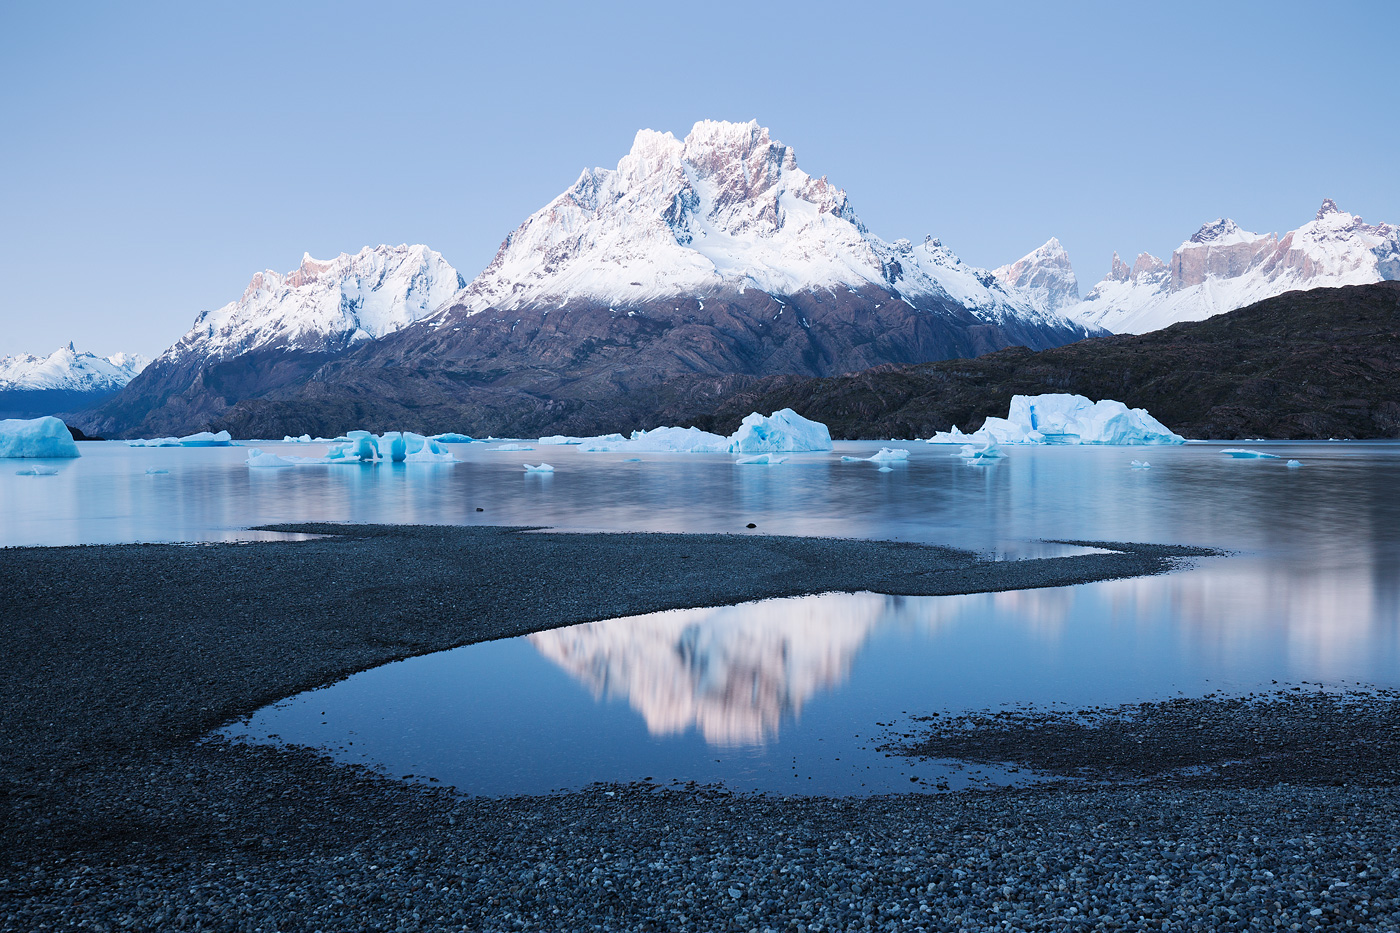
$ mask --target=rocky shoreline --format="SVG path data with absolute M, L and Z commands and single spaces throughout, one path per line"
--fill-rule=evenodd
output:
M 1400 908 L 1400 803 L 1384 756 L 1348 756 L 1345 716 L 1315 732 L 1347 770 L 1323 767 L 1284 783 L 1273 773 L 1226 781 L 1204 771 L 1191 782 L 1135 779 L 1001 791 L 849 798 L 737 796 L 714 788 L 597 787 L 574 794 L 504 799 L 465 798 L 342 765 L 313 751 L 198 740 L 212 727 L 274 699 L 389 659 L 560 624 L 661 608 L 836 589 L 945 593 L 1050 585 L 1168 570 L 1198 550 L 1128 546 L 1116 554 L 993 564 L 956 551 L 892 544 L 753 536 L 555 535 L 510 530 L 297 526 L 336 536 L 310 541 L 198 547 L 134 546 L 0 550 L 0 587 L 15 596 L 0 626 L 12 650 L 0 678 L 0 806 L 0 928 L 7 930 L 767 930 L 1396 929 Z M 1224 710 L 1228 714 L 1287 735 L 1287 708 L 1260 703 Z

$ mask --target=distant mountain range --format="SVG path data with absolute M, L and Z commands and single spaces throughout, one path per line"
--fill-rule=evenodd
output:
M 1287 290 L 1400 278 L 1400 234 L 1392 225 L 1368 225 L 1327 201 L 1315 220 L 1283 236 L 1247 234 L 1227 219 L 1207 224 L 1165 263 L 1145 253 L 1130 267 L 1115 256 L 1109 275 L 1082 300 L 1070 258 L 1057 240 L 994 272 L 968 266 L 937 239 L 884 241 L 865 228 L 842 189 L 799 168 L 794 153 L 758 125 L 703 121 L 683 139 L 644 129 L 615 169 L 591 169 L 506 237 L 492 263 L 471 282 L 426 246 L 370 247 L 323 262 L 307 257 L 292 273 L 259 272 L 239 300 L 199 316 L 190 330 L 115 396 L 74 419 L 85 431 L 112 436 L 157 435 L 223 428 L 245 437 L 371 429 L 458 430 L 482 434 L 589 433 L 648 426 L 662 409 L 701 408 L 769 376 L 826 377 L 882 366 L 971 357 L 1014 346 L 1043 350 L 1112 331 L 1138 331 L 1199 319 Z
M 1117 333 L 1147 333 L 1184 321 L 1198 321 L 1290 291 L 1364 284 L 1400 279 L 1400 227 L 1385 223 L 1370 225 L 1326 199 L 1314 219 L 1285 234 L 1256 234 L 1242 230 L 1233 220 L 1221 218 L 1204 225 L 1164 261 L 1144 251 L 1129 266 L 1115 252 L 1109 272 L 1081 302 L 1070 259 L 1055 238 L 1017 262 L 993 271 L 1008 290 L 1019 291 L 1046 313 L 1060 313 L 1089 326 Z
M 113 395 L 131 381 L 148 363 L 143 357 L 118 354 L 103 358 L 89 352 L 79 352 L 72 343 L 46 356 L 20 355 L 0 357 L 0 418 L 25 418 L 93 405 Z
M 937 239 L 883 241 L 862 224 L 842 190 L 799 169 L 794 153 L 759 126 L 705 121 L 684 138 L 643 130 L 616 169 L 592 169 L 507 237 L 493 262 L 470 284 L 426 246 L 374 247 L 324 263 L 308 258 L 291 274 L 258 273 L 242 299 L 207 315 L 118 396 L 78 423 L 101 434 L 168 434 L 218 425 L 245 436 L 398 427 L 501 433 L 604 430 L 646 418 L 659 394 L 728 391 L 731 381 L 785 373 L 821 376 L 887 364 L 969 356 L 1013 345 L 1053 347 L 1096 332 L 1005 288 L 991 273 L 965 265 Z

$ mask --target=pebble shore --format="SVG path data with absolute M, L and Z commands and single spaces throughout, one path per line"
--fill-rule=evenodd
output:
M 361 529 L 329 540 L 235 546 L 18 549 L 0 552 L 0 586 L 17 596 L 0 627 L 14 651 L 0 676 L 0 807 L 0 930 L 774 930 L 1295 930 L 1400 928 L 1400 807 L 1386 755 L 1349 755 L 1347 744 L 1377 737 L 1389 714 L 1362 697 L 1312 734 L 1330 751 L 1312 770 L 1178 773 L 1147 762 L 1087 781 L 1010 790 L 852 798 L 742 796 L 707 787 L 600 786 L 577 793 L 498 800 L 467 797 L 336 763 L 315 751 L 199 740 L 210 728 L 274 699 L 389 659 L 575 621 L 678 606 L 837 589 L 951 592 L 1047 585 L 1170 569 L 1194 551 L 1145 548 L 1108 556 L 997 564 L 934 548 L 750 536 L 545 535 L 496 530 Z M 1217 711 L 1264 734 L 1288 736 L 1293 706 L 1260 702 Z M 1005 755 L 1015 730 L 984 728 L 990 747 Z M 423 605 L 450 607 L 451 626 L 423 623 Z M 1162 731 L 1190 721 L 1174 710 L 1160 721 Z M 1047 764 L 1023 741 L 1018 759 Z M 422 556 L 401 559 L 406 539 Z

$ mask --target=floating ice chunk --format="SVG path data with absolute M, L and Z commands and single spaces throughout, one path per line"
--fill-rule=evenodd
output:
M 1220 452 L 1229 457 L 1236 459 L 1279 459 L 1278 455 L 1247 449 L 1230 448 L 1232 449 L 1224 449 Z
M 46 467 L 32 467 L 27 469 L 16 471 L 15 475 L 24 476 L 53 476 L 59 473 L 58 468 Z
M 866 458 L 862 458 L 854 456 L 844 455 L 839 459 L 843 462 L 864 462 Z
M 1144 470 L 1152 468 L 1150 462 L 1136 460 L 1132 460 L 1130 466 L 1133 469 Z
M 753 454 L 771 452 L 832 450 L 832 442 L 827 425 L 804 418 L 791 409 L 784 408 L 767 417 L 755 412 L 744 418 L 739 428 L 729 439 L 728 451 L 732 453 Z
M 431 436 L 431 439 L 440 443 L 471 443 L 474 439 L 468 435 L 452 432 L 447 432 Z
M 729 439 L 692 427 L 685 428 L 665 426 L 646 431 L 634 431 L 629 438 L 617 433 L 581 439 L 580 451 L 591 452 L 624 451 L 666 453 L 709 453 L 726 451 Z
M 404 462 L 415 464 L 430 464 L 453 463 L 459 462 L 449 450 L 430 439 L 424 438 L 424 442 L 415 449 L 411 449 L 404 455 Z
M 326 456 L 327 461 L 344 462 L 372 462 L 379 459 L 381 455 L 377 437 L 367 431 L 358 430 L 349 432 L 344 438 L 344 442 L 330 448 Z
M 179 438 L 179 446 L 191 447 L 232 446 L 232 439 L 228 431 L 222 430 L 216 433 L 207 432 L 200 432 Z
M 1289 459 L 1284 466 L 1291 469 L 1295 468 L 1299 468 L 1303 465 L 1301 461 L 1294 459 Z
M 283 439 L 283 443 L 311 443 L 313 438 L 308 434 L 304 434 L 298 437 L 294 437 L 286 434 Z
M 179 437 L 162 437 L 164 438 L 144 439 L 136 439 L 127 441 L 128 447 L 176 447 L 181 446 Z
M 534 448 L 526 445 L 510 443 L 501 445 L 490 449 L 494 451 L 530 451 Z
M 1185 439 L 1171 431 L 1143 409 L 1130 409 L 1121 402 L 1110 400 L 1092 401 L 1079 395 L 1052 393 L 1035 396 L 1013 396 L 1006 418 L 988 417 L 978 431 L 968 435 L 956 430 L 936 433 L 930 443 L 1064 444 L 1133 445 L 1183 444 Z
M 879 452 L 866 459 L 871 462 L 882 463 L 904 462 L 908 460 L 910 451 L 902 448 L 882 448 Z
M 296 465 L 294 461 L 272 453 L 266 452 L 259 448 L 251 448 L 248 452 L 245 463 L 248 468 L 278 468 L 291 467 Z
M 988 441 L 983 447 L 979 448 L 971 444 L 964 445 L 956 455 L 970 463 L 977 462 L 990 462 L 1004 458 L 1005 454 L 996 443 Z
M 169 473 L 169 470 L 161 468 L 148 468 L 144 471 L 148 475 L 164 475 Z
M 631 458 L 625 458 L 620 462 L 642 462 L 641 458 L 633 457 Z
M 777 465 L 784 462 L 789 458 L 776 455 L 773 453 L 765 453 L 756 455 L 738 458 L 735 463 L 739 465 Z
M 882 465 L 878 470 L 878 472 L 893 472 L 893 469 L 887 465 Z
M 64 422 L 56 417 L 49 416 L 33 419 L 10 419 L 0 420 L 0 458 L 75 458 L 80 456 L 76 443 Z
M 532 465 L 525 462 L 524 467 L 526 473 L 554 473 L 554 467 L 547 463 L 541 463 L 537 465 Z
M 592 438 L 560 435 L 555 435 L 551 436 L 541 437 L 537 440 L 538 445 L 545 446 L 578 445 Z M 616 436 L 620 438 L 621 434 Z

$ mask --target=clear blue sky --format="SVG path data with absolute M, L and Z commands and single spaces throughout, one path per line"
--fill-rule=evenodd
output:
M 976 266 L 1009 262 L 1056 234 L 1068 248 L 1085 291 L 1106 272 L 1111 251 L 1168 253 L 1203 222 L 1224 214 L 1255 231 L 1286 230 L 1311 218 L 1323 196 L 1370 220 L 1400 222 L 1400 100 L 1395 90 L 1400 7 L 1396 2 L 1116 3 L 667 4 L 245 3 L 6 3 L 0 6 L 0 353 L 47 352 L 71 339 L 92 351 L 157 353 L 182 335 L 198 312 L 239 297 L 253 271 L 293 269 L 305 251 L 322 258 L 376 243 L 425 242 L 471 277 L 487 264 L 504 235 L 572 182 L 584 166 L 614 166 L 642 126 L 684 134 L 697 119 L 759 120 L 796 151 L 800 166 L 844 186 L 869 228 L 887 239 L 932 233 Z

